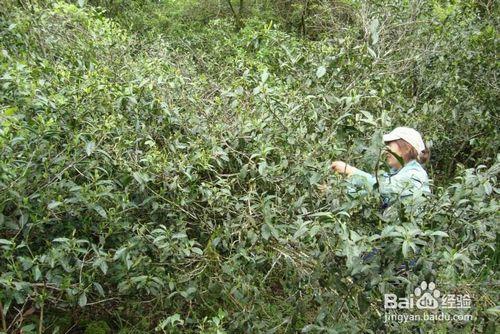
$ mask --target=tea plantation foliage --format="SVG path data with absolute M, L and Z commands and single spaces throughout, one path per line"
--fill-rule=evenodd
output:
M 241 1 L 229 6 L 227 1 L 2 1 L 0 9 L 0 332 L 19 333 L 151 333 L 297 333 L 495 333 L 499 314 L 498 239 L 499 206 L 497 177 L 500 170 L 497 74 L 498 9 L 493 1 Z M 382 133 L 402 124 L 420 129 L 434 154 L 427 168 L 434 181 L 431 198 L 381 212 L 377 188 L 349 196 L 344 179 L 330 171 L 331 160 L 342 159 L 373 173 L 386 167 L 380 155 Z M 422 280 L 433 281 L 442 292 L 473 295 L 472 309 L 454 311 L 473 314 L 473 321 L 384 323 L 383 293 L 408 296 Z M 372 260 L 362 261 L 362 254 L 378 249 Z M 417 264 L 401 271 L 412 259 Z

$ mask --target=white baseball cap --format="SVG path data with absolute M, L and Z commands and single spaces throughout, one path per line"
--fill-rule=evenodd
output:
M 422 138 L 421 134 L 413 128 L 405 127 L 398 127 L 387 134 L 383 135 L 383 141 L 388 142 L 400 139 L 404 140 L 414 147 L 418 151 L 416 152 L 420 153 L 425 150 L 426 147 Z

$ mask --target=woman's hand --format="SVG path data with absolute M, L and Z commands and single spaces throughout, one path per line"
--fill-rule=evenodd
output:
M 354 172 L 355 168 L 346 163 L 342 161 L 334 161 L 331 166 L 332 170 L 338 173 L 345 174 L 349 176 L 351 176 Z

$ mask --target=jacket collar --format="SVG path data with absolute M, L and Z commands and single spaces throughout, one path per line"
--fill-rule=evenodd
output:
M 393 176 L 394 175 L 401 171 L 401 170 L 406 168 L 410 166 L 413 166 L 419 163 L 415 160 L 410 160 L 409 162 L 405 164 L 402 168 L 398 169 L 394 168 L 391 167 L 390 172 L 389 170 L 389 175 Z

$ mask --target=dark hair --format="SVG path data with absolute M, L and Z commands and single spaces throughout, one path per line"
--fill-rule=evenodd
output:
M 397 145 L 399 149 L 402 154 L 403 161 L 406 163 L 412 160 L 416 160 L 420 163 L 424 164 L 428 162 L 430 158 L 430 151 L 427 147 L 419 154 L 415 148 L 410 144 L 406 141 L 402 139 L 399 139 L 385 143 L 388 144 L 393 142 Z
M 417 158 L 418 162 L 422 164 L 425 164 L 429 162 L 430 158 L 430 151 L 428 147 L 427 149 L 427 145 L 424 150 L 421 152 Z

